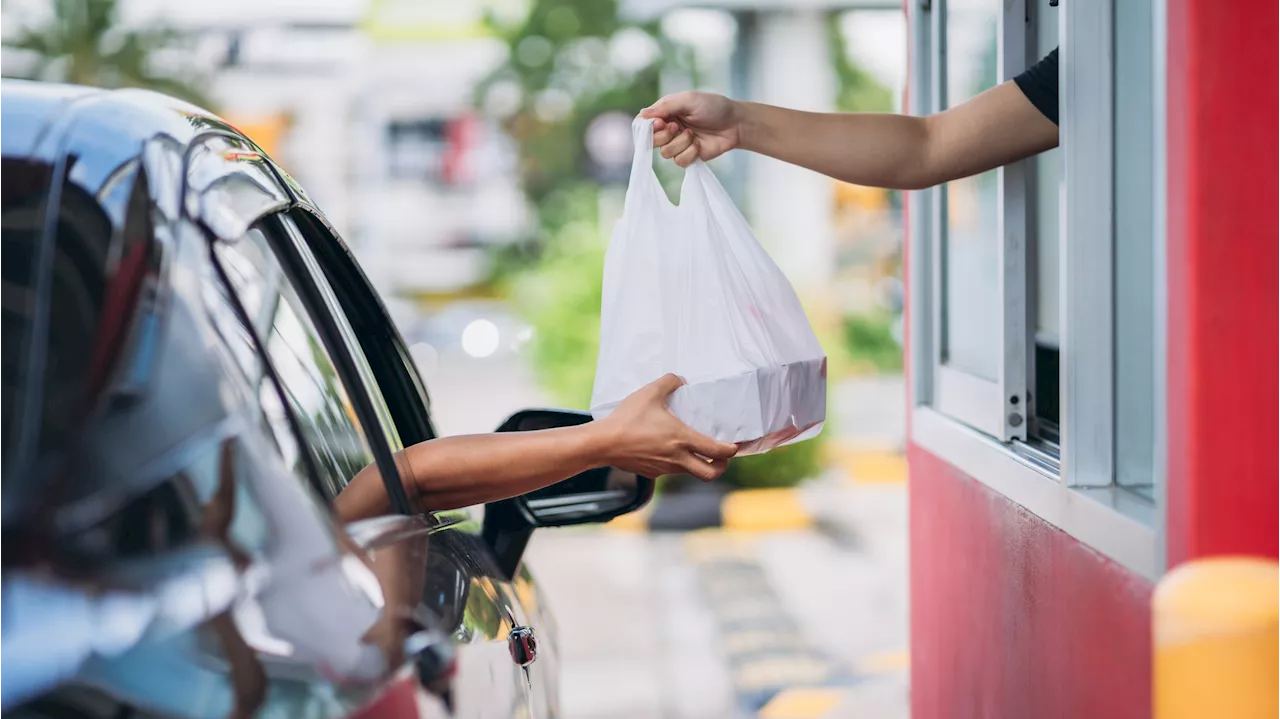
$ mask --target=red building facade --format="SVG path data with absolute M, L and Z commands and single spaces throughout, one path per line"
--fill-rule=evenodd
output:
M 908 257 L 909 295 L 912 707 L 914 717 L 1139 717 L 1151 714 L 1151 592 L 1165 571 L 1189 559 L 1228 553 L 1277 557 L 1277 257 L 1276 3 L 1199 0 L 1115 0 L 1095 2 L 908 0 L 912 50 L 911 105 L 917 114 L 942 110 L 1016 74 L 1054 47 L 1060 47 L 1061 147 L 1043 157 L 911 196 Z

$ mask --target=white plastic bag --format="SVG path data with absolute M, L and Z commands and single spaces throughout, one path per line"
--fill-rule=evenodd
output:
M 590 411 L 597 420 L 609 414 L 627 395 L 670 371 L 687 380 L 669 399 L 669 407 L 677 417 L 704 435 L 740 445 L 739 454 L 753 454 L 816 435 L 821 430 L 826 408 L 826 358 L 791 285 L 752 234 L 751 229 L 710 169 L 700 159 L 686 170 L 679 206 L 671 205 L 653 170 L 652 120 L 638 118 L 632 123 L 636 149 L 623 214 L 612 235 L 604 269 L 600 350 Z

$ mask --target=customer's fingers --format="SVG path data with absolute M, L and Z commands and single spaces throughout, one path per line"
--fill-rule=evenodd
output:
M 723 469 L 717 468 L 714 464 L 690 455 L 684 462 L 686 471 L 691 475 L 703 481 L 710 481 L 715 479 L 723 473 Z
M 685 441 L 693 451 L 705 458 L 715 460 L 727 460 L 736 455 L 738 449 L 737 444 L 718 441 L 693 430 L 689 428 Z
M 652 390 L 653 396 L 662 398 L 665 405 L 666 398 L 686 382 L 683 378 L 673 373 L 668 373 L 653 381 L 637 392 L 644 390 Z

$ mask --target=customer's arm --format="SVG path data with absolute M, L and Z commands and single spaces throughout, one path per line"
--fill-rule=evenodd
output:
M 682 384 L 679 378 L 669 374 L 629 396 L 605 419 L 580 426 L 546 430 L 451 437 L 427 441 L 402 450 L 411 475 L 406 480 L 406 490 L 424 509 L 441 510 L 467 506 L 525 494 L 592 468 L 611 465 L 649 477 L 684 472 L 708 481 L 721 475 L 737 448 L 734 444 L 712 440 L 683 425 L 666 407 L 667 396 Z M 391 510 L 377 467 L 371 465 L 358 473 L 334 502 L 341 520 L 348 521 L 380 515 Z
M 654 141 L 664 155 L 687 167 L 696 157 L 707 161 L 734 147 L 754 151 L 854 184 L 901 189 L 918 189 L 985 171 L 1057 146 L 1059 129 L 1032 104 L 1012 80 L 991 89 L 958 106 L 927 117 L 869 113 L 811 113 L 755 103 L 736 101 L 709 93 L 687 92 L 666 96 L 642 114 L 656 119 Z

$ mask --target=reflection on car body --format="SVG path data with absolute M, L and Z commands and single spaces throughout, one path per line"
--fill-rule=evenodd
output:
M 140 90 L 109 92 L 6 80 L 3 84 L 3 542 L 3 709 L 7 716 L 382 716 L 553 717 L 559 714 L 553 627 L 520 556 L 534 527 L 606 519 L 642 505 L 653 483 L 605 468 L 524 497 L 490 504 L 481 523 L 467 511 L 433 513 L 409 504 L 394 450 L 434 437 L 425 391 L 399 335 L 348 251 L 295 181 L 231 127 L 191 106 Z M 328 505 L 355 472 L 375 466 L 399 514 L 338 526 Z M 540 413 L 552 425 L 587 421 L 585 415 Z

